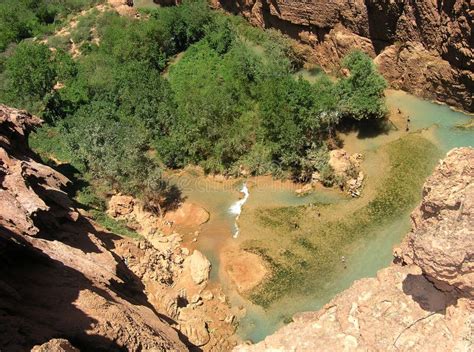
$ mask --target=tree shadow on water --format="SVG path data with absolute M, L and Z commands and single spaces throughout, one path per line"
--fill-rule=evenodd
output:
M 340 132 L 344 133 L 357 132 L 357 139 L 367 139 L 374 138 L 381 135 L 388 135 L 392 131 L 397 129 L 388 119 L 366 119 L 358 121 L 351 119 L 343 119 L 340 123 L 337 129 Z
M 180 188 L 176 185 L 172 184 L 170 184 L 164 194 L 163 208 L 167 211 L 169 211 L 176 210 L 180 205 L 180 204 L 186 200 L 186 197 L 184 197 L 182 192 Z

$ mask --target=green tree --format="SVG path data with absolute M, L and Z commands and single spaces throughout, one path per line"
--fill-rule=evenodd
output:
M 93 179 L 103 183 L 116 190 L 131 194 L 143 199 L 159 209 L 168 185 L 162 178 L 162 171 L 158 164 L 148 154 L 148 143 L 145 130 L 140 123 L 132 119 L 124 121 L 119 118 L 114 104 L 101 101 L 95 101 L 80 108 L 72 118 L 62 124 L 67 137 L 66 140 L 70 153 L 83 168 Z
M 33 12 L 25 6 L 24 1 L 12 0 L 5 0 L 0 3 L 0 51 L 5 50 L 10 43 L 19 41 L 19 40 L 30 37 L 36 24 L 36 18 Z
M 46 45 L 25 41 L 18 45 L 12 56 L 7 60 L 5 70 L 5 77 L 6 81 L 4 94 L 9 102 L 22 107 L 37 110 L 32 107 L 37 103 L 42 100 L 45 95 L 51 91 L 56 82 L 56 64 L 53 53 Z
M 372 60 L 364 53 L 360 51 L 354 51 L 346 56 L 342 62 L 342 67 L 349 70 L 349 77 L 340 79 L 338 83 L 338 93 L 340 101 L 339 108 L 343 114 L 358 120 L 374 118 L 383 118 L 386 113 L 384 98 L 384 90 L 387 86 L 386 82 L 383 77 L 379 74 Z

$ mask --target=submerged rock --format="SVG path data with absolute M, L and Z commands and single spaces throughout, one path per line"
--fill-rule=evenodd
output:
M 339 294 L 319 311 L 297 314 L 291 323 L 256 345 L 241 345 L 235 348 L 235 352 L 268 351 L 458 351 L 471 351 L 473 346 L 473 331 L 474 305 L 472 296 L 474 268 L 474 205 L 474 148 L 460 148 L 451 150 L 424 185 L 421 205 L 412 213 L 413 227 L 397 252 L 396 264 L 379 271 L 377 277 L 358 280 L 348 289 Z

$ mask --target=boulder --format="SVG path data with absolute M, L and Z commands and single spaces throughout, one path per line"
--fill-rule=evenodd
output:
M 338 180 L 340 186 L 346 190 L 352 197 L 360 197 L 363 183 L 365 177 L 363 173 L 360 169 L 360 165 L 363 159 L 362 153 L 355 153 L 350 155 L 343 149 L 338 149 L 330 151 L 329 165 L 334 169 L 334 174 Z
M 80 352 L 79 349 L 78 349 L 71 345 L 69 341 L 64 339 L 51 339 L 51 340 L 41 345 L 34 346 L 31 351 L 32 352 Z
M 188 268 L 192 278 L 193 282 L 198 285 L 208 281 L 211 268 L 211 264 L 207 258 L 198 250 L 194 250 L 194 252 L 190 256 L 185 259 L 185 264 Z
M 135 203 L 134 198 L 130 196 L 118 194 L 111 197 L 109 201 L 107 213 L 113 218 L 118 217 L 122 217 L 130 214 L 133 212 Z
M 405 239 L 401 247 L 401 256 L 404 262 L 419 266 L 423 272 L 439 289 L 449 291 L 454 290 L 474 300 L 474 155 L 473 148 L 460 148 L 450 151 L 445 159 L 441 161 L 433 175 L 427 180 L 423 189 L 423 200 L 421 205 L 412 215 L 412 230 Z
M 350 155 L 343 149 L 338 149 L 330 151 L 329 156 L 329 164 L 332 168 L 334 170 L 334 174 L 339 177 L 346 177 L 348 173 L 354 165 L 351 161 Z

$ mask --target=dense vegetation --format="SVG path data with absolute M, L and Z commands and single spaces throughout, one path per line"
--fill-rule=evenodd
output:
M 0 3 L 0 51 L 5 50 L 9 44 L 21 41 L 23 39 L 53 32 L 55 28 L 62 24 L 67 15 L 89 7 L 94 4 L 99 3 L 99 0 L 2 0 Z
M 328 142 L 334 138 L 334 130 L 342 119 L 382 119 L 385 114 L 383 95 L 385 83 L 368 57 L 360 52 L 351 53 L 341 64 L 351 74 L 334 79 L 323 74 L 312 84 L 295 74 L 301 65 L 284 37 L 272 31 L 264 32 L 249 26 L 239 19 L 210 10 L 204 0 L 184 2 L 181 6 L 151 10 L 140 20 L 121 17 L 111 12 L 89 11 L 79 18 L 76 26 L 70 30 L 69 37 L 62 35 L 51 36 L 45 45 L 35 41 L 24 41 L 2 56 L 0 98 L 2 102 L 29 109 L 43 117 L 48 123 L 46 130 L 37 134 L 36 147 L 63 157 L 91 179 L 118 190 L 144 197 L 153 206 L 159 207 L 170 190 L 162 180 L 161 171 L 164 167 L 179 168 L 191 163 L 201 165 L 206 171 L 237 174 L 243 169 L 253 174 L 270 173 L 287 175 L 305 181 L 318 169 L 330 184 L 331 171 L 327 163 Z M 3 37 L 3 46 L 42 31 L 38 26 L 55 23 L 57 16 L 95 1 L 78 0 L 41 2 L 23 0 L 18 3 L 33 14 L 25 29 L 17 29 L 16 24 L 3 19 L 0 23 L 8 34 Z M 41 6 L 55 16 L 43 19 Z

